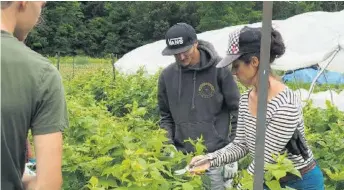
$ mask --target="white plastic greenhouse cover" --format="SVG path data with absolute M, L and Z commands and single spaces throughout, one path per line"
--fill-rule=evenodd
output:
M 344 10 L 337 12 L 310 12 L 294 16 L 284 20 L 272 20 L 272 26 L 281 33 L 286 46 L 286 51 L 284 55 L 273 63 L 272 68 L 278 70 L 286 71 L 309 67 L 309 66 L 319 64 L 319 66 L 328 70 L 338 72 L 344 73 Z M 139 68 L 143 66 L 149 74 L 154 74 L 161 68 L 165 67 L 174 61 L 174 56 L 162 56 L 161 51 L 166 47 L 165 40 L 161 40 L 153 43 L 147 44 L 137 48 L 126 54 L 115 63 L 115 67 L 120 71 L 128 74 L 136 72 Z M 227 46 L 228 34 L 232 31 L 245 26 L 239 25 L 237 26 L 227 27 L 222 29 L 209 31 L 198 34 L 198 39 L 206 40 L 212 43 L 221 57 L 225 56 Z M 325 100 L 331 100 L 330 91 L 313 94 L 309 97 L 313 100 L 315 106 L 325 108 Z M 332 92 L 334 103 L 341 111 L 344 111 L 344 91 L 338 94 Z M 307 90 L 301 90 L 302 100 L 306 100 L 308 95 Z M 261 27 L 261 22 L 249 25 L 252 27 Z
M 326 91 L 314 93 L 311 94 L 310 99 L 312 100 L 312 104 L 314 107 L 321 108 L 326 108 L 326 100 L 331 101 L 331 95 L 332 93 L 333 102 L 332 102 L 340 111 L 344 112 L 344 90 L 339 93 L 334 92 L 336 91 L 330 90 L 332 91 L 328 90 Z M 309 93 L 307 90 L 303 89 L 300 89 L 295 91 L 299 96 L 301 99 L 302 100 L 307 100 Z M 305 105 L 305 102 L 302 104 Z
M 344 10 L 337 12 L 310 12 L 294 16 L 284 20 L 276 20 L 272 21 L 274 28 L 280 31 L 286 45 L 286 52 L 281 58 L 277 59 L 272 66 L 274 69 L 286 71 L 287 70 L 293 70 L 306 67 L 317 64 L 324 67 L 336 52 L 338 52 L 327 68 L 329 70 L 344 73 Z M 174 61 L 174 56 L 162 56 L 161 51 L 166 47 L 165 40 L 161 40 L 141 46 L 127 53 L 115 63 L 116 68 L 125 73 L 134 73 L 140 66 L 144 66 L 149 74 L 154 74 L 161 68 L 165 67 Z M 228 27 L 222 29 L 209 31 L 198 34 L 198 38 L 212 43 L 220 56 L 224 56 L 226 51 L 228 35 L 233 30 L 243 27 L 244 25 Z M 261 22 L 250 24 L 250 26 L 255 27 L 261 26 Z

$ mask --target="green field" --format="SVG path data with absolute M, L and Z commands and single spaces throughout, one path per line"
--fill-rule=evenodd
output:
M 113 79 L 113 73 L 111 64 L 94 63 L 90 64 L 78 65 L 74 71 L 74 77 L 71 77 L 73 71 L 72 64 L 61 64 L 60 71 L 63 76 L 67 99 L 70 119 L 70 127 L 64 132 L 64 154 L 63 163 L 64 189 L 160 189 L 201 189 L 201 176 L 173 176 L 173 171 L 184 167 L 190 160 L 193 155 L 184 155 L 165 145 L 166 139 L 164 131 L 160 130 L 157 124 L 159 118 L 158 115 L 156 95 L 158 74 L 147 77 L 142 70 L 133 75 L 126 75 L 116 72 L 116 80 Z M 308 105 L 304 109 L 307 139 L 326 177 L 326 189 L 335 190 L 344 189 L 344 145 L 342 141 L 344 137 L 344 114 L 329 104 L 327 110 L 316 109 Z M 252 182 L 250 178 L 244 171 L 248 163 L 247 157 L 240 164 L 241 171 L 236 178 L 236 185 L 239 180 Z M 281 162 L 276 164 L 279 171 L 285 173 L 290 167 L 285 167 Z M 201 140 L 195 144 L 198 150 L 196 154 L 201 154 L 204 148 Z M 174 157 L 168 156 L 171 152 L 175 153 Z

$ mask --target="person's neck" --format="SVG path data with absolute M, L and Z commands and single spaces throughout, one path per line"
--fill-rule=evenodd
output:
M 192 65 L 192 66 L 200 63 L 200 51 L 197 49 L 195 52 L 194 58 L 191 60 L 190 65 Z
M 253 90 L 257 95 L 259 86 L 258 81 L 258 77 L 254 82 L 253 86 L 252 84 L 253 88 Z M 269 91 L 271 84 L 272 83 L 273 83 L 275 79 L 271 76 L 269 76 L 268 79 L 268 91 Z
M 268 101 L 270 100 L 286 88 L 286 86 L 273 76 L 269 76 L 268 81 L 268 90 L 267 88 L 268 94 Z M 258 97 L 258 84 L 256 84 L 253 87 L 254 95 L 257 99 Z
M 8 12 L 8 14 L 3 10 L 2 9 L 1 16 L 1 24 L 0 26 L 2 31 L 4 31 L 8 32 L 12 34 L 14 33 L 15 26 L 16 24 L 14 20 L 13 21 L 14 15 L 10 15 Z

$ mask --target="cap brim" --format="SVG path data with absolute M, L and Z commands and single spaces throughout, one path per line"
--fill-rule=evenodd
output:
M 228 55 L 221 60 L 216 66 L 218 68 L 222 68 L 227 66 L 230 65 L 230 64 L 241 56 L 241 54 L 230 54 Z
M 175 49 L 171 49 L 167 47 L 162 51 L 162 55 L 166 56 L 171 55 L 175 55 L 180 53 L 185 52 L 191 48 L 192 48 L 193 44 L 180 48 Z

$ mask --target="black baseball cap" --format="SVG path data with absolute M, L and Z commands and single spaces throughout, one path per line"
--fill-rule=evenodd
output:
M 173 55 L 181 53 L 186 51 L 190 49 L 197 40 L 197 37 L 195 29 L 190 25 L 185 23 L 178 23 L 174 25 L 166 32 L 165 38 L 167 47 L 162 51 L 162 55 Z
M 247 53 L 260 52 L 261 36 L 261 28 L 255 28 L 244 26 L 246 27 L 244 27 L 233 32 L 229 34 L 229 40 L 228 44 L 227 55 L 218 63 L 216 67 L 220 68 L 225 67 L 229 65 L 239 58 L 242 55 Z

